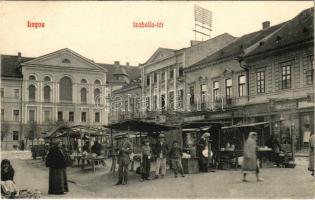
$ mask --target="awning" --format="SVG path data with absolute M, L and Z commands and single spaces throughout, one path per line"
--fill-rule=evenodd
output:
M 104 126 L 104 127 L 113 129 L 126 131 L 143 132 L 155 132 L 168 131 L 172 130 L 177 129 L 177 127 L 164 125 L 151 122 L 140 121 L 136 120 L 128 120 L 121 122 Z
M 223 129 L 228 129 L 237 128 L 250 127 L 263 125 L 272 123 L 270 122 L 256 122 L 258 123 L 243 124 L 229 126 L 223 127 L 220 128 Z
M 196 121 L 194 122 L 188 122 L 184 123 L 181 125 L 182 129 L 195 129 L 193 128 L 203 129 L 209 127 L 209 128 L 214 127 L 220 127 L 224 125 L 224 124 L 220 122 L 216 122 L 202 121 Z

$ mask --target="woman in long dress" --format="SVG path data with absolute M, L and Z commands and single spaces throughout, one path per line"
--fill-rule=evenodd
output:
M 309 145 L 309 161 L 308 170 L 312 172 L 312 174 L 310 175 L 314 176 L 314 144 L 315 142 L 314 133 L 310 136 Z
M 46 166 L 49 167 L 49 189 L 48 194 L 63 194 L 68 191 L 68 185 L 67 181 L 66 168 L 67 164 L 65 156 L 61 148 L 61 141 L 57 141 L 53 143 L 51 148 L 50 149 L 46 159 Z
M 243 160 L 242 170 L 243 176 L 243 182 L 247 182 L 246 177 L 247 173 L 255 173 L 256 175 L 257 181 L 263 181 L 263 179 L 259 177 L 259 168 L 257 162 L 257 153 L 256 155 L 257 147 L 256 141 L 257 139 L 257 133 L 255 132 L 250 132 L 247 140 L 245 143 L 244 147 Z

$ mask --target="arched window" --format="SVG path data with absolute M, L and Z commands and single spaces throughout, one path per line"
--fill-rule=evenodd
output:
M 100 104 L 100 90 L 101 89 L 97 88 L 94 90 L 94 99 L 96 104 Z
M 51 90 L 49 86 L 45 86 L 44 89 L 44 101 L 46 102 L 50 102 L 50 92 Z
M 94 84 L 96 85 L 100 85 L 100 81 L 99 80 L 95 80 Z
M 81 91 L 81 103 L 86 103 L 87 101 L 87 89 L 86 88 L 82 88 Z
M 35 101 L 36 95 L 36 87 L 34 85 L 30 85 L 29 88 L 29 101 Z
M 81 82 L 82 84 L 86 84 L 87 82 L 87 80 L 86 79 L 82 79 Z
M 30 75 L 29 78 L 29 80 L 36 80 L 36 77 L 34 75 Z
M 64 77 L 60 80 L 59 87 L 60 101 L 72 101 L 72 80 L 68 77 Z
M 50 82 L 51 81 L 50 77 L 46 76 L 44 79 L 45 82 Z

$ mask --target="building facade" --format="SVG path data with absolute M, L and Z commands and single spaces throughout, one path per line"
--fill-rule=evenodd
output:
M 121 67 L 117 61 L 114 65 L 104 64 L 98 64 L 91 60 L 86 58 L 71 50 L 66 48 L 46 55 L 35 58 L 24 58 L 20 55 L 16 56 L 1 55 L 1 105 L 2 149 L 9 149 L 16 148 L 19 144 L 20 140 L 43 137 L 46 132 L 60 123 L 65 123 L 70 126 L 75 125 L 100 126 L 108 123 L 107 99 L 111 91 L 110 82 L 107 77 L 113 77 L 111 73 Z M 128 80 L 124 79 L 130 74 L 117 74 L 113 76 L 123 80 L 114 86 L 120 88 Z

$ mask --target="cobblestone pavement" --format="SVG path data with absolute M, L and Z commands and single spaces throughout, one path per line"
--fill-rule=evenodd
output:
M 265 181 L 261 182 L 256 182 L 254 175 L 249 176 L 249 182 L 245 183 L 241 182 L 241 174 L 240 170 L 218 170 L 215 172 L 188 175 L 184 178 L 174 178 L 173 174 L 168 170 L 166 178 L 141 182 L 140 183 L 139 176 L 131 171 L 128 185 L 122 186 L 113 186 L 117 180 L 117 173 L 108 173 L 110 162 L 107 162 L 107 167 L 98 168 L 95 173 L 91 170 L 87 170 L 83 171 L 79 168 L 75 167 L 68 168 L 68 175 L 70 192 L 65 195 L 60 196 L 56 195 L 47 195 L 48 185 L 48 170 L 44 165 L 43 161 L 39 160 L 31 160 L 30 152 L 18 153 L 10 153 L 2 152 L 2 158 L 10 158 L 16 171 L 15 180 L 19 188 L 32 190 L 39 189 L 42 193 L 42 198 L 282 198 L 299 199 L 303 198 L 314 199 L 314 179 L 307 170 L 307 158 L 296 158 L 297 167 L 293 169 L 285 168 L 265 168 L 261 169 L 261 174 Z

